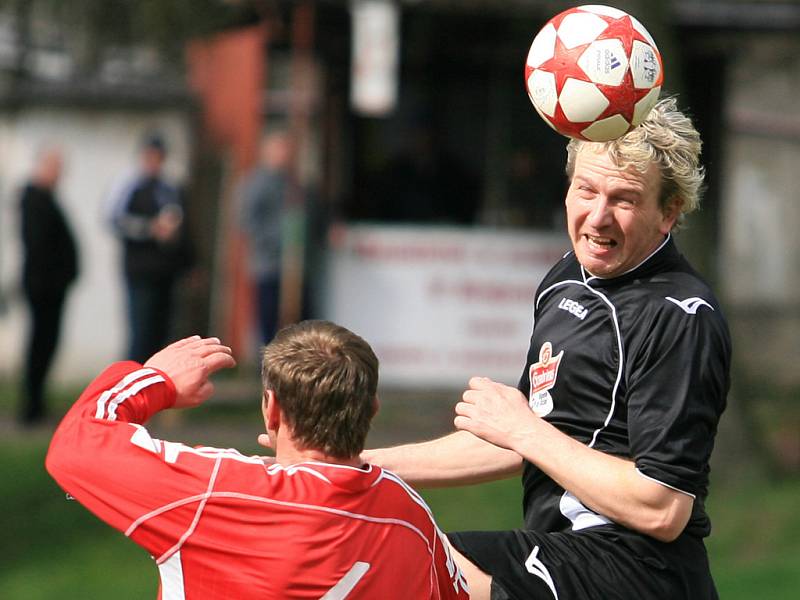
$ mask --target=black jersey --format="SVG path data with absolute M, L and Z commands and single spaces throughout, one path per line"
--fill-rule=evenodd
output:
M 702 504 L 707 494 L 709 462 L 719 418 L 725 406 L 729 382 L 731 344 L 726 320 L 711 290 L 677 250 L 669 236 L 662 245 L 638 267 L 620 277 L 605 279 L 591 276 L 578 262 L 573 252 L 568 254 L 546 275 L 537 292 L 534 309 L 534 326 L 526 365 L 519 384 L 532 409 L 559 430 L 599 451 L 633 460 L 640 475 L 695 497 L 693 512 L 684 534 L 706 537 L 711 526 Z M 590 510 L 527 460 L 523 474 L 525 527 L 539 531 L 579 530 L 611 522 L 605 517 Z

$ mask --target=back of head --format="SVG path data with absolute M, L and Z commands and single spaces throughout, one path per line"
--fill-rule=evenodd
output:
M 159 175 L 166 157 L 167 151 L 167 146 L 164 138 L 159 132 L 153 131 L 147 133 L 143 138 L 141 146 L 142 167 L 145 174 L 153 176 Z
M 261 151 L 261 160 L 263 165 L 269 169 L 280 172 L 288 170 L 291 164 L 293 158 L 294 148 L 293 142 L 287 131 L 282 130 L 276 130 L 268 135 L 262 142 Z
M 52 145 L 48 145 L 40 147 L 37 151 L 33 174 L 33 179 L 36 184 L 44 188 L 49 189 L 54 188 L 60 178 L 63 167 L 63 154 L 59 147 Z
M 702 144 L 699 134 L 690 119 L 677 108 L 677 100 L 673 97 L 667 97 L 659 101 L 641 124 L 620 138 L 611 141 L 594 143 L 571 139 L 568 144 L 567 175 L 572 178 L 577 154 L 586 145 L 607 151 L 616 165 L 623 169 L 632 167 L 644 174 L 652 163 L 658 165 L 661 175 L 661 185 L 659 201 L 663 210 L 671 201 L 676 200 L 680 203 L 680 214 L 675 227 L 682 225 L 685 216 L 699 207 L 701 191 L 704 178 L 704 170 L 700 163 L 700 156 Z
M 303 449 L 314 449 L 334 458 L 347 459 L 357 456 L 363 450 L 371 420 L 375 413 L 378 376 L 378 360 L 368 343 L 344 327 L 325 321 L 305 321 L 282 329 L 263 351 L 262 378 L 263 387 L 274 391 L 285 423 L 291 429 L 295 442 Z
M 149 131 L 144 136 L 142 140 L 142 150 L 154 150 L 159 151 L 166 156 L 167 148 L 166 141 L 163 135 L 157 131 Z

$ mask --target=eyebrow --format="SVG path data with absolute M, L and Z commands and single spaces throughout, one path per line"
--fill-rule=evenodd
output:
M 594 182 L 591 180 L 585 177 L 577 174 L 573 176 L 572 181 L 574 182 L 576 181 L 586 183 L 590 185 L 594 186 Z
M 611 190 L 610 197 L 619 199 L 619 200 L 637 203 L 643 198 L 646 190 L 637 186 L 632 187 L 623 187 L 620 189 L 615 189 Z M 581 175 L 574 175 L 572 182 L 579 185 L 583 184 L 587 185 L 596 190 L 597 187 L 593 180 Z

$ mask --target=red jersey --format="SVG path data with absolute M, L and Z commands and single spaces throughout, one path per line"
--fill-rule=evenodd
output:
M 163 600 L 274 599 L 468 599 L 465 580 L 450 554 L 447 542 L 422 498 L 395 474 L 369 464 L 361 468 L 323 463 L 266 466 L 258 457 L 247 457 L 233 450 L 189 446 L 152 438 L 141 423 L 175 402 L 175 388 L 165 373 L 130 362 L 113 364 L 90 384 L 56 430 L 46 458 L 46 467 L 62 488 L 100 518 L 146 549 L 157 562 L 161 580 L 160 596 Z

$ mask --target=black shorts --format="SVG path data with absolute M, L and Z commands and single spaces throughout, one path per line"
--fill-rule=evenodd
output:
M 719 600 L 711 576 L 706 551 L 702 540 L 684 534 L 674 542 L 666 544 L 614 525 L 607 525 L 578 531 L 546 533 L 524 530 L 489 532 L 460 532 L 447 535 L 453 546 L 482 570 L 492 576 L 492 600 L 683 600 Z

